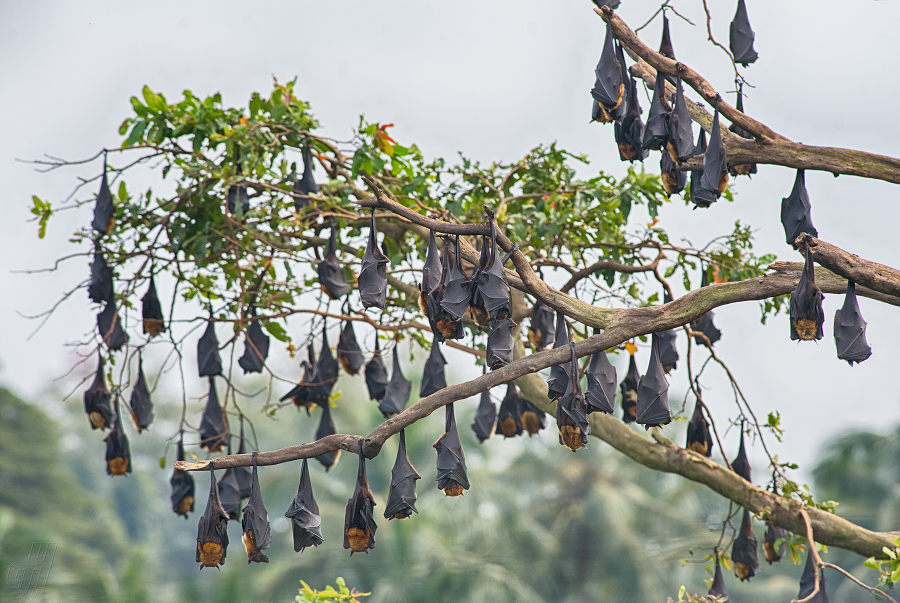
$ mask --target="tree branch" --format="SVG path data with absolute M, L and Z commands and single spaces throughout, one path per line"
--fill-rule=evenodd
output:
M 834 273 L 854 282 L 886 295 L 900 297 L 900 271 L 882 264 L 863 259 L 847 252 L 838 247 L 803 232 L 795 241 L 801 252 L 805 252 L 805 246 L 809 245 L 815 262 Z

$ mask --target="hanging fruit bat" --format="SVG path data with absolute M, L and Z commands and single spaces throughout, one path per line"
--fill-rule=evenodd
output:
M 318 194 L 320 189 L 314 180 L 312 157 L 308 139 L 304 145 L 303 152 L 304 170 L 300 180 L 295 181 L 293 188 L 295 195 L 300 195 L 300 197 L 295 196 L 294 200 L 295 210 L 298 212 L 309 204 L 308 196 L 312 194 Z
M 230 520 L 238 521 L 239 517 L 241 498 L 240 491 L 240 487 L 237 480 L 234 468 L 228 468 L 224 473 L 218 485 L 219 496 L 222 506 Z
M 677 367 L 677 361 L 679 357 L 676 346 L 677 332 L 674 328 L 658 332 L 660 361 L 666 374 Z M 664 304 L 674 301 L 668 291 L 664 291 Z
M 375 217 L 373 208 L 371 216 L 371 222 L 368 240 L 357 281 L 363 308 L 376 307 L 384 310 L 386 303 L 387 279 L 387 270 L 386 266 L 389 262 L 388 258 L 377 245 Z
M 98 429 L 105 430 L 113 424 L 114 414 L 110 402 L 110 393 L 107 387 L 104 372 L 104 364 L 102 356 L 98 354 L 98 367 L 90 387 L 84 394 L 84 409 L 89 418 L 92 431 Z
M 122 322 L 117 311 L 115 298 L 111 297 L 106 300 L 104 308 L 97 316 L 97 323 L 99 334 L 110 350 L 118 350 L 126 344 L 128 340 L 127 335 L 122 327 Z
M 345 518 L 344 538 L 343 547 L 351 550 L 351 557 L 354 552 L 367 552 L 375 547 L 375 533 L 377 528 L 373 516 L 373 510 L 376 505 L 373 494 L 369 488 L 367 481 L 365 463 L 365 456 L 363 452 L 364 439 L 360 438 L 359 443 L 359 464 L 358 475 L 355 490 L 346 507 Z
M 664 11 L 663 14 L 663 25 L 661 42 L 658 53 L 670 59 L 676 60 L 670 34 L 669 21 Z
M 215 333 L 214 322 L 210 320 L 204 333 L 198 341 L 197 347 L 198 365 L 198 372 L 200 377 L 210 377 L 222 374 L 222 365 L 219 352 L 218 341 Z
M 805 250 L 805 263 L 804 268 L 796 288 L 792 293 L 790 299 L 790 340 L 800 340 L 809 341 L 822 339 L 823 335 L 824 312 L 822 306 L 824 297 L 815 282 L 814 264 L 808 244 Z
M 336 300 L 345 295 L 350 291 L 351 287 L 344 279 L 343 270 L 336 255 L 336 228 L 332 225 L 329 241 L 325 253 L 324 258 L 317 266 L 317 271 L 321 288 L 331 300 Z
M 454 406 L 451 402 L 445 408 L 445 432 L 433 445 L 437 452 L 437 480 L 438 488 L 444 491 L 447 496 L 455 497 L 463 494 L 463 491 L 469 489 L 465 459 L 465 455 L 460 442 L 455 419 Z
M 228 544 L 227 526 L 228 516 L 222 507 L 218 494 L 218 490 L 214 470 L 210 470 L 211 480 L 210 489 L 206 508 L 198 524 L 196 561 L 201 564 L 201 568 L 206 567 L 217 567 L 225 562 L 226 552 Z
M 697 190 L 701 187 L 701 183 L 703 172 L 702 168 L 699 170 L 691 170 L 690 177 L 690 199 L 693 200 L 693 191 Z M 695 147 L 695 156 L 704 156 L 707 148 L 706 132 L 701 127 Z
M 640 118 L 642 111 L 637 93 L 637 84 L 628 72 L 625 62 L 624 53 L 620 44 L 616 44 L 617 57 L 622 73 L 622 79 L 625 84 L 625 99 L 617 111 L 616 121 L 614 123 L 614 135 L 618 148 L 621 160 L 626 161 L 643 160 L 649 153 L 643 149 L 643 139 L 644 125 Z
M 757 173 L 757 166 L 755 163 L 747 164 L 729 165 L 729 174 L 734 177 L 741 175 L 749 175 Z M 754 137 L 748 132 L 735 124 L 729 125 L 729 130 L 738 136 L 752 141 Z M 744 112 L 743 101 L 742 83 L 738 82 L 738 86 L 736 106 L 737 110 L 742 113 Z
M 423 398 L 428 396 L 447 387 L 445 372 L 446 361 L 440 350 L 440 344 L 435 340 L 432 345 L 429 357 L 424 365 L 422 381 L 420 387 L 419 397 Z
M 679 74 L 676 80 L 676 96 L 673 110 L 668 116 L 668 139 L 666 147 L 671 158 L 674 162 L 682 162 L 693 156 L 695 151 L 693 140 L 692 122 L 688 112 L 684 96 L 682 79 Z
M 112 476 L 121 475 L 132 472 L 130 450 L 128 440 L 125 434 L 120 415 L 118 401 L 115 401 L 115 415 L 110 433 L 103 439 L 106 443 L 106 456 L 107 474 Z
M 660 150 L 667 146 L 668 139 L 668 121 L 671 110 L 665 96 L 665 75 L 658 70 L 652 96 L 642 143 L 643 148 L 647 150 Z
M 422 271 L 422 280 L 420 284 L 420 294 L 419 303 L 422 314 L 428 315 L 428 305 L 427 307 L 428 294 L 440 284 L 442 273 L 441 259 L 436 244 L 435 232 L 429 229 L 429 243 L 427 248 L 426 257 Z
M 614 413 L 614 405 L 617 376 L 616 370 L 609 361 L 605 351 L 601 351 L 592 355 L 585 373 L 587 381 L 585 393 L 586 414 L 596 411 L 610 414 Z M 594 329 L 594 335 L 599 334 L 600 329 Z
M 513 360 L 514 339 L 512 330 L 517 324 L 508 319 L 492 321 L 490 327 L 490 331 L 487 342 L 486 359 L 488 365 L 491 370 L 497 369 L 507 365 Z
M 637 392 L 636 413 L 636 423 L 644 425 L 646 430 L 654 426 L 658 427 L 671 423 L 671 414 L 668 403 L 668 384 L 659 357 L 659 338 L 654 332 L 651 342 L 651 356 L 647 371 L 639 380 Z
M 481 393 L 480 402 L 476 412 L 474 420 L 471 427 L 480 443 L 482 443 L 493 435 L 495 430 L 495 421 L 497 414 L 497 409 L 495 404 L 491 399 L 489 390 Z
M 310 399 L 309 388 L 312 381 L 314 371 L 315 359 L 313 345 L 310 343 L 307 347 L 307 360 L 302 360 L 300 365 L 303 372 L 301 379 L 298 384 L 280 399 L 281 402 L 291 398 L 294 405 L 300 408 L 305 408 L 308 415 L 316 405 Z
M 235 176 L 234 183 L 228 186 L 226 193 L 227 207 L 229 213 L 236 214 L 238 205 L 240 205 L 242 215 L 246 215 L 250 209 L 249 195 L 246 187 L 245 180 L 242 176 L 242 169 L 239 148 L 235 148 Z
M 99 245 L 95 244 L 95 248 L 91 265 L 91 274 L 88 289 L 89 298 L 96 303 L 101 303 L 114 297 L 113 278 L 113 271 L 106 262 L 105 255 L 102 251 Z
M 243 534 L 242 538 L 248 558 L 248 562 L 268 563 L 269 558 L 261 552 L 269 547 L 271 542 L 270 525 L 267 513 L 261 493 L 257 470 L 257 452 L 253 451 L 252 456 L 252 490 L 248 504 L 242 509 L 242 526 Z
M 565 392 L 557 401 L 557 408 L 556 417 L 559 435 L 559 442 L 574 451 L 587 446 L 587 437 L 591 431 L 586 415 L 586 406 L 579 382 L 579 373 L 575 351 L 574 342 L 569 342 L 571 357 L 569 363 L 569 373 L 570 377 Z
M 347 321 L 342 329 L 337 346 L 337 354 L 338 360 L 346 372 L 351 375 L 356 375 L 365 363 L 362 351 L 357 341 L 352 321 Z
M 153 407 L 150 394 L 142 367 L 142 359 L 139 355 L 139 367 L 138 378 L 132 391 L 129 405 L 132 419 L 136 428 L 139 433 L 148 427 L 153 421 Z
M 715 313 L 711 310 L 699 317 L 693 320 L 690 325 L 691 330 L 702 333 L 706 336 L 710 344 L 714 344 L 721 339 L 721 332 L 713 323 Z M 701 280 L 701 288 L 708 286 L 708 279 L 707 270 L 703 270 Z M 695 336 L 694 340 L 697 345 L 706 345 L 706 343 L 702 338 Z
M 421 478 L 408 459 L 405 438 L 405 430 L 400 429 L 399 438 L 399 447 L 395 463 L 392 470 L 392 477 L 387 501 L 385 507 L 384 517 L 389 520 L 394 519 L 401 520 L 410 517 L 413 512 L 418 512 L 414 504 L 417 498 L 415 489 L 417 480 Z
M 388 376 L 382 358 L 378 339 L 376 335 L 375 349 L 372 357 L 365 367 L 365 380 L 370 399 L 378 401 L 382 400 L 386 393 L 388 382 Z
M 331 415 L 331 407 L 328 401 L 321 405 L 323 412 L 320 422 L 315 434 L 316 440 L 318 440 L 337 433 L 336 428 Z M 336 465 L 340 458 L 341 450 L 337 450 L 321 454 L 315 457 L 325 468 L 327 472 Z
M 705 208 L 710 206 L 725 191 L 728 182 L 727 159 L 719 125 L 718 97 L 717 96 L 708 146 L 703 155 L 703 171 L 695 191 L 692 179 L 691 200 L 696 206 Z
M 666 195 L 670 197 L 683 191 L 687 182 L 687 172 L 679 169 L 668 152 L 665 152 L 660 154 L 660 163 L 661 181 Z
M 547 413 L 537 407 L 529 401 L 520 397 L 520 417 L 524 430 L 531 436 L 535 435 L 542 429 L 546 427 L 547 418 Z
M 454 270 L 457 258 L 449 244 L 445 239 L 442 255 L 442 268 L 440 284 L 429 292 L 427 299 L 427 314 L 432 331 L 438 341 L 442 342 L 446 339 L 460 339 L 463 335 L 463 327 L 461 320 L 443 308 L 443 303 L 447 289 L 454 277 L 465 281 L 465 275 L 459 270 Z M 456 294 L 460 297 L 463 293 L 460 287 L 455 285 Z M 464 312 L 469 300 L 466 297 L 466 306 L 460 305 L 460 311 Z
M 770 565 L 781 560 L 784 554 L 786 546 L 784 540 L 787 534 L 785 529 L 768 522 L 766 522 L 767 528 L 763 544 L 763 547 L 766 559 Z M 776 548 L 776 542 L 781 541 Z
M 260 373 L 264 365 L 264 362 L 268 355 L 270 342 L 270 338 L 263 332 L 260 320 L 254 320 L 256 314 L 255 310 L 251 310 L 251 319 L 245 337 L 245 342 L 244 352 L 238 363 L 245 373 Z
M 461 320 L 470 303 L 472 295 L 470 284 L 470 278 L 466 276 L 461 267 L 461 257 L 459 253 L 459 237 L 457 234 L 455 242 L 455 253 L 449 257 L 450 261 L 450 268 L 449 277 L 444 280 L 444 288 L 440 306 L 455 322 Z M 442 335 L 445 330 L 441 329 Z
M 195 485 L 194 480 L 190 473 L 176 468 L 173 471 L 170 481 L 171 492 L 170 499 L 173 512 L 183 516 L 187 519 L 188 513 L 194 511 L 195 489 Z M 184 457 L 183 441 L 180 438 L 177 447 L 176 460 L 183 461 Z
M 529 329 L 529 340 L 532 346 L 536 350 L 542 350 L 552 345 L 555 339 L 553 310 L 536 299 L 532 309 L 531 322 Z
M 805 233 L 818 238 L 818 232 L 811 221 L 811 206 L 805 184 L 805 170 L 799 169 L 796 174 L 794 184 L 789 197 L 782 199 L 781 210 L 781 221 L 785 231 L 787 243 L 796 249 L 795 241 L 800 234 Z
M 721 597 L 727 599 L 729 595 L 725 584 L 720 562 L 718 549 L 714 549 L 715 561 L 715 566 L 714 577 L 708 593 L 709 596 L 714 597 Z
M 309 401 L 315 404 L 324 405 L 328 403 L 339 373 L 339 365 L 332 354 L 327 339 L 327 325 L 323 324 L 322 343 L 318 359 L 315 365 L 308 391 Z
M 687 439 L 685 447 L 688 449 L 710 458 L 712 457 L 713 443 L 710 431 L 710 426 L 704 415 L 701 401 L 698 399 L 687 428 Z
M 379 405 L 379 410 L 388 418 L 402 412 L 407 404 L 410 396 L 412 384 L 403 374 L 399 362 L 398 345 L 394 345 L 393 355 L 392 374 L 386 390 L 385 395 Z
M 570 378 L 570 364 L 567 360 L 557 365 L 552 366 L 550 370 L 550 374 L 547 380 L 548 386 L 548 397 L 552 400 L 556 399 L 564 394 L 569 384 Z M 569 345 L 569 336 L 568 329 L 564 316 L 561 312 L 557 312 L 556 319 L 556 327 L 555 338 L 553 348 L 555 349 Z
M 815 589 L 815 575 L 817 571 L 812 553 L 812 548 L 810 548 L 805 566 L 800 581 L 800 590 L 798 596 L 798 600 L 804 599 L 812 594 Z M 819 591 L 816 595 L 806 603 L 829 603 L 829 598 L 827 594 L 825 577 L 824 572 L 819 571 L 820 586 Z M 814 547 L 816 543 L 809 543 L 808 547 Z
M 252 477 L 251 468 L 246 466 L 233 468 L 241 499 L 249 498 L 252 493 Z M 239 416 L 240 421 L 239 444 L 238 449 L 236 454 L 246 454 L 245 444 L 243 415 Z
M 590 95 L 598 105 L 600 110 L 599 119 L 594 119 L 602 123 L 606 123 L 614 121 L 613 111 L 618 108 L 624 97 L 625 85 L 621 77 L 621 72 L 615 53 L 611 26 L 607 24 L 604 44 L 600 59 L 595 70 L 596 81 Z
M 110 234 L 115 224 L 115 209 L 111 192 L 108 184 L 107 175 L 107 168 L 106 157 L 104 156 L 103 174 L 102 175 L 100 189 L 97 195 L 95 205 L 92 223 L 92 228 L 102 236 Z
M 755 576 L 759 571 L 759 566 L 757 553 L 758 543 L 752 531 L 751 518 L 749 511 L 745 508 L 743 512 L 743 517 L 740 529 L 738 535 L 733 544 L 732 553 L 731 557 L 734 567 L 735 575 L 742 581 L 748 580 Z
M 154 278 L 151 276 L 148 289 L 142 299 L 142 320 L 143 332 L 152 338 L 166 330 L 160 302 L 156 290 Z
M 506 438 L 510 438 L 518 436 L 523 433 L 523 427 L 520 414 L 521 412 L 521 405 L 516 385 L 512 381 L 508 383 L 506 394 L 501 403 L 497 419 L 497 424 L 496 429 Z
M 298 553 L 311 546 L 317 546 L 323 543 L 324 539 L 321 532 L 321 518 L 319 508 L 314 498 L 309 475 L 308 459 L 303 459 L 298 490 L 284 516 L 291 520 L 294 551 Z
M 744 0 L 738 0 L 738 3 L 735 15 L 730 25 L 729 47 L 736 63 L 739 63 L 746 67 L 757 60 L 758 56 L 757 52 L 753 48 L 753 43 L 755 38 L 755 34 L 750 25 Z
M 859 363 L 867 359 L 871 354 L 871 348 L 867 343 L 865 335 L 867 323 L 861 316 L 855 292 L 855 285 L 854 281 L 848 281 L 847 291 L 843 305 L 835 314 L 833 329 L 837 351 L 838 358 L 846 361 L 852 366 L 854 362 Z
M 228 428 L 224 418 L 224 414 L 219 402 L 213 377 L 209 377 L 210 388 L 207 403 L 202 413 L 199 431 L 201 446 L 206 448 L 210 453 L 219 452 L 225 445 L 228 434 Z
M 634 422 L 636 417 L 637 397 L 637 393 L 640 376 L 637 367 L 633 352 L 629 351 L 630 356 L 629 363 L 629 368 L 623 380 L 620 385 L 620 389 L 622 396 L 622 400 L 623 420 L 626 424 Z
M 476 310 L 473 314 L 483 311 L 493 321 L 499 321 L 509 317 L 511 302 L 509 285 L 506 280 L 503 260 L 498 254 L 496 239 L 495 222 L 491 219 L 490 228 L 490 244 L 484 243 L 483 249 L 488 249 L 485 266 L 473 277 L 471 287 L 472 293 L 471 304 Z M 479 324 L 487 323 L 487 320 L 478 320 Z
M 738 475 L 742 477 L 752 484 L 750 463 L 749 462 L 745 447 L 744 438 L 744 433 L 742 428 L 738 455 L 731 463 L 733 471 Z

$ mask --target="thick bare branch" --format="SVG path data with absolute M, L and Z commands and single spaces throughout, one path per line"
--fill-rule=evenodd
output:
M 900 297 L 900 271 L 882 264 L 863 259 L 829 243 L 804 233 L 798 237 L 795 242 L 801 251 L 805 251 L 805 246 L 809 245 L 815 262 L 834 273 L 865 287 L 890 296 Z

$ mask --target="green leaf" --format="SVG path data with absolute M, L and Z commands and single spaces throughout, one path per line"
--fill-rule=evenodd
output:
M 142 93 L 147 106 L 151 111 L 159 113 L 166 109 L 166 104 L 163 97 L 151 91 L 148 86 L 145 85 L 142 90 Z

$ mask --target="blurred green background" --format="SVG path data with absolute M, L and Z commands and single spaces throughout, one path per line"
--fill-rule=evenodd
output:
M 310 462 L 313 487 L 323 518 L 324 545 L 301 554 L 293 553 L 289 523 L 283 516 L 298 486 L 299 462 L 259 469 L 273 533 L 269 564 L 248 566 L 240 541 L 240 524 L 229 523 L 231 546 L 223 568 L 200 571 L 194 557 L 197 521 L 205 505 L 209 474 L 196 474 L 197 509 L 186 521 L 170 512 L 168 482 L 175 450 L 165 439 L 175 433 L 180 404 L 156 399 L 156 423 L 140 435 L 128 426 L 135 472 L 125 478 L 105 475 L 103 435 L 90 430 L 81 408 L 81 389 L 63 403 L 53 394 L 29 403 L 0 389 L 0 568 L 4 577 L 2 600 L 21 600 L 16 578 L 34 543 L 58 543 L 45 589 L 28 593 L 30 600 L 112 602 L 293 602 L 301 579 L 320 589 L 342 575 L 350 587 L 373 592 L 365 601 L 572 601 L 664 601 L 684 584 L 689 592 L 707 592 L 708 554 L 716 543 L 728 503 L 687 479 L 646 470 L 593 438 L 588 449 L 575 454 L 558 445 L 552 423 L 539 437 L 508 440 L 496 436 L 479 446 L 470 429 L 476 400 L 457 402 L 457 414 L 472 486 L 461 498 L 447 498 L 436 488 L 433 443 L 443 432 L 442 411 L 408 429 L 409 456 L 422 477 L 418 484 L 418 515 L 398 523 L 381 518 L 396 449 L 394 438 L 368 466 L 369 480 L 378 502 L 376 548 L 367 555 L 351 555 L 342 548 L 343 509 L 354 487 L 356 459 L 347 454 L 329 474 L 316 462 Z M 898 524 L 900 429 L 886 434 L 852 433 L 828 446 L 814 472 L 816 498 L 840 500 L 839 513 L 865 526 L 882 530 Z M 801 568 L 787 559 L 771 568 L 763 561 L 761 575 L 742 585 L 728 572 L 727 584 L 735 601 L 788 600 L 796 595 Z M 251 416 L 263 451 L 311 440 L 321 411 L 310 416 L 287 407 L 274 417 Z M 338 386 L 344 390 L 334 415 L 339 432 L 366 433 L 381 419 L 375 403 L 369 403 L 357 380 L 343 377 Z M 832 548 L 826 556 L 872 584 L 878 579 L 857 556 Z M 858 601 L 865 593 L 831 573 L 827 574 L 832 602 Z M 666 434 L 681 442 L 685 422 L 666 427 Z M 189 411 L 199 413 L 203 401 L 189 401 Z M 754 521 L 757 538 L 762 541 L 764 526 Z M 505 389 L 492 392 L 498 402 Z

